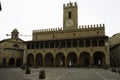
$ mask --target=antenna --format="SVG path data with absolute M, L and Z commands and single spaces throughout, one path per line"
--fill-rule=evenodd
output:
M 20 36 L 23 37 L 21 36 L 26 37 L 31 37 L 31 35 L 25 35 L 21 34 L 18 36 Z M 11 34 L 6 34 L 6 36 L 11 36 Z

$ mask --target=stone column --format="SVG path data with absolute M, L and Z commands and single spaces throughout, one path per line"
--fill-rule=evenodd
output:
M 93 56 L 91 54 L 90 59 L 90 63 L 89 65 L 91 68 L 94 64 Z
M 68 67 L 67 57 L 65 57 L 65 67 Z

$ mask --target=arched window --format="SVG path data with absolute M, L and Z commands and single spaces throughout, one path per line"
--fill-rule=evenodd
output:
M 37 41 L 36 45 L 36 49 L 39 49 L 39 43 Z
M 81 40 L 79 42 L 79 47 L 84 47 L 84 42 L 85 41 Z
M 59 42 L 56 42 L 55 46 L 56 48 L 60 48 L 60 46 Z
M 92 40 L 92 45 L 93 47 L 97 46 L 97 40 Z
M 54 42 L 51 42 L 50 44 L 50 48 L 54 48 Z
M 61 43 L 61 48 L 65 48 L 65 42 L 63 40 Z
M 73 41 L 73 45 L 72 43 L 73 47 L 77 47 L 77 41 Z
M 105 44 L 104 40 L 99 40 L 99 46 L 105 46 Z
M 90 47 L 90 40 L 86 40 L 85 43 L 85 47 Z
M 67 43 L 67 48 L 71 48 L 71 42 L 69 40 Z
M 44 43 L 42 42 L 41 41 L 40 46 L 41 49 L 44 48 Z
M 15 44 L 12 46 L 18 48 L 20 46 L 17 44 Z

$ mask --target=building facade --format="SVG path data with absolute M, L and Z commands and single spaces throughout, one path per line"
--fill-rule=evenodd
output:
M 110 46 L 110 62 L 111 66 L 118 67 L 120 67 L 120 43 L 115 45 L 114 44 L 111 48 Z
M 110 46 L 110 65 L 116 67 L 120 67 L 120 33 L 116 33 L 118 34 L 115 34 L 111 37 L 109 38 Z
M 105 35 L 105 26 L 106 25 L 102 24 L 86 25 L 78 26 L 78 6 L 76 2 L 75 3 L 71 3 L 71 2 L 66 5 L 65 3 L 63 6 L 63 27 L 61 28 L 49 29 L 37 30 L 33 30 L 32 39 L 31 41 L 26 41 L 26 47 L 24 56 L 23 63 L 29 65 L 29 66 L 48 67 L 58 67 L 79 66 L 83 67 L 88 66 L 99 66 L 110 65 L 109 56 L 109 46 L 107 45 L 108 41 L 108 36 Z
M 4 67 L 8 66 L 9 67 L 18 67 L 22 65 L 23 63 L 23 59 L 24 45 L 25 47 L 24 41 L 19 38 L 19 33 L 17 29 L 14 29 L 11 33 L 11 38 L 2 40 L 1 42 L 0 40 L 0 65 Z

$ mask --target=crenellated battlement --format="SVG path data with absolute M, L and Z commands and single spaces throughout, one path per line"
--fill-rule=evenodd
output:
M 86 30 L 90 30 L 103 29 L 104 31 L 105 24 L 94 24 L 90 25 L 81 25 L 78 27 L 79 28 L 74 30 L 79 30 L 83 31 Z M 48 29 L 43 29 L 37 30 L 33 30 L 33 33 L 48 32 L 60 31 L 64 31 L 63 28 L 50 28 Z M 70 30 L 71 30 L 71 29 L 67 29 Z M 74 29 L 72 29 L 72 30 L 73 30 Z
M 77 28 L 80 29 L 85 29 L 88 28 L 86 29 L 95 28 L 104 28 L 105 26 L 105 24 L 93 24 L 91 25 L 82 25 Z
M 71 3 L 72 2 L 65 4 L 63 4 L 63 8 L 75 7 L 77 7 L 77 2 Z
M 62 28 L 50 28 L 48 29 L 43 29 L 37 30 L 33 30 L 33 33 L 41 32 L 45 32 L 54 31 L 60 31 L 64 29 Z

